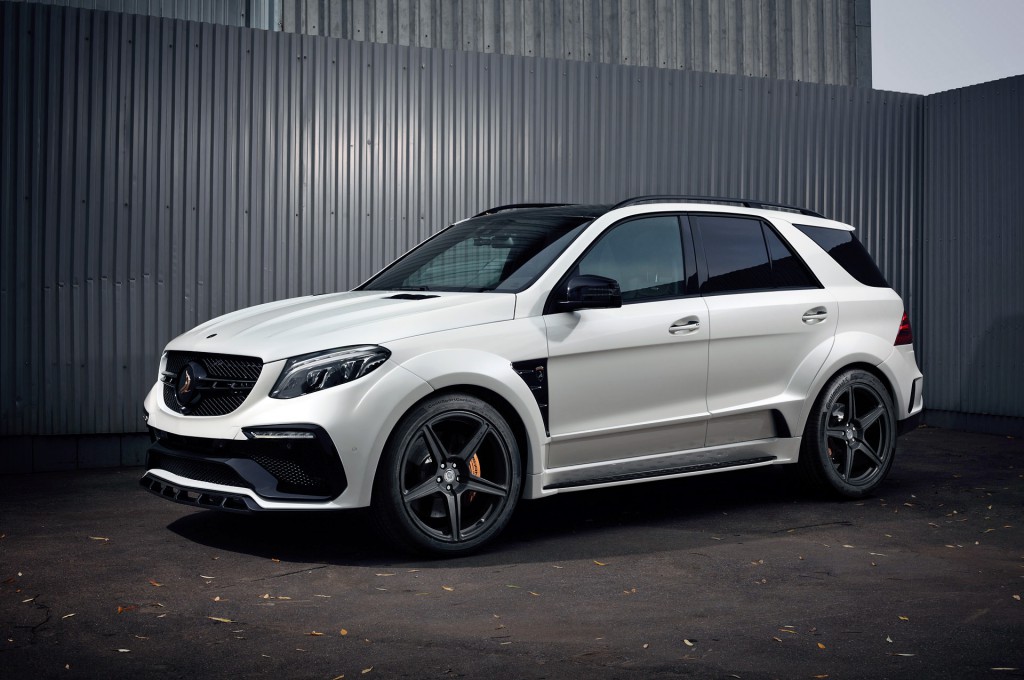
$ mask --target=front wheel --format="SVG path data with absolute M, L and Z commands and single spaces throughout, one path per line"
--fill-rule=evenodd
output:
M 798 464 L 803 478 L 820 491 L 848 498 L 860 498 L 870 493 L 882 483 L 893 463 L 896 441 L 896 427 L 893 404 L 886 388 L 876 376 L 863 370 L 849 370 L 833 378 L 818 397 L 805 427 Z
M 373 495 L 373 509 L 382 533 L 399 547 L 434 555 L 457 556 L 475 551 L 497 536 L 507 524 L 517 503 L 521 485 L 521 467 L 518 445 L 509 425 L 498 411 L 484 401 L 466 394 L 446 394 L 428 399 L 405 416 L 390 438 L 381 459 Z

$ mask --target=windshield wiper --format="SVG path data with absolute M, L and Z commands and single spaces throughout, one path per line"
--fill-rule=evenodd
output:
M 396 286 L 391 288 L 394 290 L 413 291 L 430 291 L 429 287 L 425 286 Z

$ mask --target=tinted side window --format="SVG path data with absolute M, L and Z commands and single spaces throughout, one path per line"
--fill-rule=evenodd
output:
M 658 216 L 629 221 L 614 227 L 603 235 L 577 265 L 576 273 L 583 275 L 598 275 L 614 279 L 619 283 L 623 303 L 647 301 L 677 297 L 685 295 L 685 272 L 679 222 L 675 216 Z
M 805 234 L 821 247 L 856 280 L 865 285 L 876 287 L 889 287 L 885 278 L 863 246 L 856 238 L 852 232 L 824 227 L 817 227 L 798 224 L 794 226 Z
M 694 215 L 689 220 L 698 227 L 708 268 L 708 277 L 701 289 L 702 294 L 770 288 L 774 287 L 771 266 L 760 221 L 755 219 L 722 216 Z
M 814 276 L 810 273 L 806 266 L 771 228 L 762 223 L 763 233 L 768 246 L 772 262 L 774 284 L 776 288 L 802 288 L 819 287 L 818 283 Z

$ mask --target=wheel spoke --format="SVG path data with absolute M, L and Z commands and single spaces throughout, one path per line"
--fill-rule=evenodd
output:
M 884 407 L 880 404 L 879 404 L 860 420 L 861 429 L 865 430 L 873 424 L 882 416 L 885 411 Z
M 849 482 L 851 477 L 855 452 L 853 448 L 848 445 L 844 447 L 845 449 L 845 458 L 843 462 L 843 471 L 841 474 L 842 478 Z
M 468 461 L 477 450 L 486 436 L 490 431 L 490 427 L 488 423 L 484 422 L 480 422 L 476 431 L 467 443 L 463 447 L 457 455 L 458 458 L 464 461 Z
M 407 504 L 430 495 L 438 491 L 437 483 L 432 479 L 428 479 L 413 489 L 405 492 L 403 499 Z
M 429 422 L 420 429 L 428 449 L 434 459 L 435 465 L 443 462 L 446 458 L 446 450 L 444 446 L 433 430 Z
M 508 493 L 507 487 L 476 476 L 471 475 L 465 486 L 467 491 L 473 491 L 496 496 L 505 497 Z
M 881 467 L 882 463 L 879 457 L 873 448 L 868 444 L 862 440 L 859 443 L 859 450 L 863 452 L 865 456 L 867 456 L 876 467 Z
M 452 535 L 452 540 L 457 542 L 461 540 L 461 494 L 446 494 L 447 503 Z
M 852 384 L 845 391 L 848 407 L 847 422 L 852 422 L 856 416 L 856 409 L 854 391 Z
M 826 435 L 831 438 L 835 438 L 841 440 L 845 439 L 846 430 L 841 428 L 830 428 L 826 430 Z

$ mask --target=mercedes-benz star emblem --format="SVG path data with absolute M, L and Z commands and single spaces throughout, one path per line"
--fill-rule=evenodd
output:
M 184 412 L 190 409 L 200 399 L 199 381 L 205 377 L 205 371 L 200 364 L 194 362 L 190 362 L 182 368 L 177 377 L 175 391 L 176 398 L 178 403 Z

